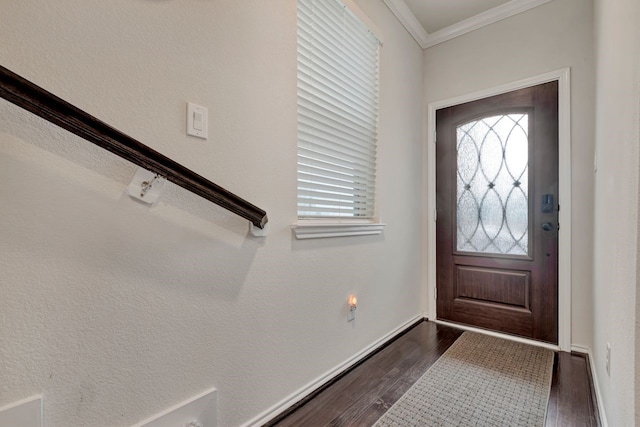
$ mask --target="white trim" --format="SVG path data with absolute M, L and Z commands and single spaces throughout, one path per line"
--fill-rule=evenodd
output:
M 558 255 L 558 310 L 559 346 L 565 351 L 570 348 L 572 342 L 571 337 L 571 323 L 572 263 L 572 186 L 571 182 L 572 172 L 571 147 L 571 116 L 570 69 L 566 68 L 558 72 L 559 122 L 559 198 L 560 208 L 558 221 L 560 225 Z
M 131 427 L 161 427 L 184 426 L 192 422 L 198 422 L 207 427 L 217 427 L 217 388 L 211 388 L 171 407 L 153 416 L 135 424 Z
M 432 321 L 437 324 L 454 328 L 466 331 L 474 332 L 507 340 L 549 349 L 555 351 L 560 351 L 559 345 L 557 345 L 516 336 L 479 328 L 438 320 Z
M 40 427 L 44 425 L 44 400 L 42 395 L 36 395 L 7 405 L 0 407 L 0 425 L 5 426 L 36 427 Z
M 429 36 L 422 25 L 415 16 L 403 0 L 383 0 L 386 5 L 420 46 L 423 50 L 425 48 L 428 41 Z
M 299 401 L 341 373 L 365 358 L 379 347 L 400 333 L 405 331 L 408 327 L 425 317 L 421 314 L 410 319 L 381 338 L 368 346 L 352 357 L 309 383 L 255 417 L 240 426 L 245 427 L 262 426 Z
M 572 345 L 571 350 L 575 352 L 586 354 L 588 357 L 593 384 L 596 397 L 596 403 L 598 407 L 599 416 L 602 427 L 608 427 L 608 423 L 606 415 L 602 396 L 599 385 L 598 380 L 597 374 L 595 368 L 595 363 L 591 348 L 577 345 Z
M 368 235 L 376 235 L 381 234 L 386 224 L 382 223 L 373 223 L 369 222 L 365 223 L 351 222 L 318 222 L 302 220 L 291 226 L 296 238 L 300 240 L 305 239 L 323 238 Z
M 435 32 L 428 35 L 427 42 L 423 48 L 428 48 L 483 27 L 526 11 L 551 1 L 552 0 L 513 0 L 484 12 Z
M 571 345 L 571 352 L 574 352 L 584 354 L 590 354 L 590 349 L 587 347 L 582 346 L 578 345 Z
M 513 0 L 432 33 L 428 34 L 403 0 L 384 0 L 385 3 L 421 47 L 425 49 L 467 33 L 542 5 L 552 0 Z
M 434 294 L 436 287 L 436 225 L 435 221 L 436 199 L 436 189 L 435 185 L 436 173 L 435 144 L 435 111 L 439 109 L 504 93 L 552 81 L 559 81 L 559 192 L 561 209 L 559 213 L 560 228 L 559 233 L 558 309 L 558 344 L 561 351 L 569 351 L 571 344 L 571 242 L 571 180 L 570 85 L 570 68 L 564 68 L 559 70 L 461 96 L 428 104 L 427 161 L 427 265 L 427 272 L 428 317 L 435 319 L 437 315 Z

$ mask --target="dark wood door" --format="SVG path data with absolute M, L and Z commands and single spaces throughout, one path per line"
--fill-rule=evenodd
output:
M 437 318 L 443 320 L 499 331 L 557 344 L 558 291 L 558 83 L 552 82 L 436 111 L 436 160 L 437 224 L 436 228 L 437 298 Z

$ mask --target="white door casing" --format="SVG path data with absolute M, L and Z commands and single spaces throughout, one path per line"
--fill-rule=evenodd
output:
M 427 107 L 427 204 L 426 209 L 428 221 L 426 238 L 427 244 L 427 317 L 433 320 L 437 318 L 435 293 L 436 285 L 436 224 L 435 220 L 436 204 L 436 163 L 435 136 L 436 110 L 443 108 L 557 80 L 559 84 L 558 90 L 559 104 L 559 192 L 558 201 L 561 206 L 559 214 L 558 299 L 558 349 L 562 351 L 571 351 L 571 152 L 570 111 L 570 67 L 457 97 L 431 103 Z

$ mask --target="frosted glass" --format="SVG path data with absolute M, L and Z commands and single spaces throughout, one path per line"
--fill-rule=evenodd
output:
M 528 114 L 509 114 L 487 117 L 457 126 L 457 251 L 499 254 L 526 255 L 528 251 L 528 233 L 529 219 L 528 196 Z

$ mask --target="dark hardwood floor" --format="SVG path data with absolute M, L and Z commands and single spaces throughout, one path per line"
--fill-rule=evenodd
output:
M 581 426 L 600 426 L 597 409 L 595 405 L 595 392 L 592 385 L 590 369 L 585 355 L 572 353 L 561 352 L 557 354 L 547 412 L 546 427 Z
M 425 321 L 420 323 L 364 362 L 334 382 L 283 419 L 277 419 L 267 425 L 276 427 L 355 426 L 370 426 L 408 390 L 462 333 L 462 331 Z M 586 358 L 581 355 L 566 353 L 557 353 L 547 415 L 546 427 L 587 426 L 599 426 L 597 412 L 592 399 L 592 391 Z

